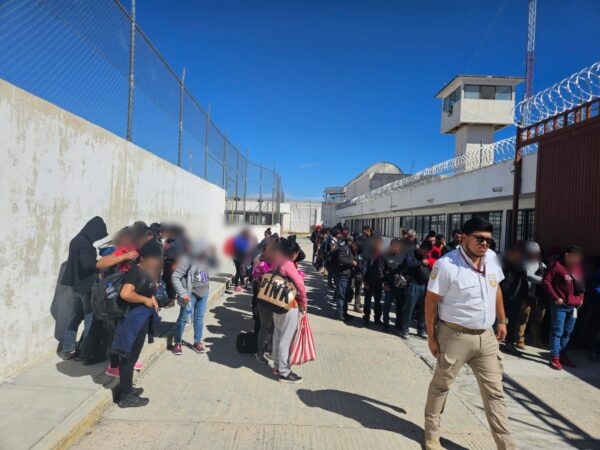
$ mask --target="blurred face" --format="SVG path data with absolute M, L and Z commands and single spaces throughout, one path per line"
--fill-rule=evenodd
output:
M 570 253 L 565 253 L 565 263 L 567 267 L 572 267 L 580 264 L 582 260 L 582 256 L 581 253 L 577 252 L 574 252 Z
M 372 231 L 369 229 L 365 229 L 364 231 L 363 229 L 363 234 L 364 232 L 365 236 L 370 237 L 372 235 Z
M 465 241 L 462 242 L 465 248 L 470 255 L 477 257 L 483 257 L 486 253 L 492 240 L 492 233 L 483 231 L 476 231 L 469 235 L 464 235 Z
M 379 240 L 376 240 L 373 245 L 373 249 L 374 253 L 379 254 L 382 252 L 383 246 L 383 241 Z
M 399 243 L 395 242 L 394 242 L 390 244 L 390 249 L 391 253 L 395 255 L 401 252 L 401 246 Z
M 507 261 L 512 264 L 516 264 L 520 261 L 522 257 L 521 252 L 515 249 L 511 249 L 513 250 L 509 250 L 506 256 L 507 256 Z
M 462 234 L 458 233 L 454 233 L 453 236 L 453 238 L 454 242 L 459 243 L 463 242 L 462 241 Z
M 431 236 L 427 238 L 428 241 L 432 243 L 432 245 L 436 245 L 435 244 L 436 239 L 435 236 Z
M 139 266 L 149 275 L 154 279 L 152 280 L 158 281 L 162 272 L 163 262 L 162 258 L 154 257 L 147 257 L 140 260 Z
M 416 236 L 415 235 L 407 234 L 407 239 L 412 242 L 414 242 L 416 240 Z
M 528 253 L 526 256 L 527 260 L 531 262 L 537 262 L 541 260 L 541 254 L 537 253 Z

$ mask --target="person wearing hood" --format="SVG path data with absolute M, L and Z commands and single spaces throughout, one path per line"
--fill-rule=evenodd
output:
M 182 338 L 186 324 L 189 304 L 191 303 L 191 311 L 194 330 L 194 342 L 192 348 L 196 353 L 203 354 L 205 350 L 202 340 L 204 322 L 203 321 L 209 296 L 209 269 L 216 266 L 212 250 L 205 241 L 199 241 L 192 245 L 191 254 L 182 255 L 172 275 L 171 279 L 181 306 L 176 328 L 175 341 L 172 351 L 174 355 L 182 355 Z
M 93 313 L 91 307 L 91 290 L 96 277 L 96 267 L 97 251 L 93 244 L 108 235 L 106 224 L 101 217 L 96 216 L 87 222 L 80 232 L 70 241 L 67 263 L 61 280 L 61 284 L 72 287 L 74 294 L 74 307 L 66 327 L 61 349 L 63 359 L 70 359 L 76 356 L 76 339 L 78 327 L 83 319 L 84 322 L 83 342 L 87 338 L 93 318 Z

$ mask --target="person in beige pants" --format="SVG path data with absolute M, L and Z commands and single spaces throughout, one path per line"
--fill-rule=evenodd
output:
M 487 419 L 498 449 L 516 449 L 509 426 L 502 384 L 502 365 L 498 342 L 504 340 L 507 333 L 502 294 L 498 286 L 504 277 L 495 253 L 489 249 L 493 230 L 492 225 L 485 219 L 476 217 L 463 224 L 463 240 L 460 247 L 439 259 L 433 267 L 427 289 L 425 310 L 429 349 L 438 361 L 428 390 L 425 411 L 425 449 L 430 450 L 442 449 L 440 442 L 440 420 L 449 390 L 457 375 L 466 363 L 470 366 L 478 382 Z M 497 318 L 497 333 L 492 329 Z

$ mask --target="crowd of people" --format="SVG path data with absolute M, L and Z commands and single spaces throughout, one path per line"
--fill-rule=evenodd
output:
M 453 230 L 449 243 L 444 236 L 431 230 L 422 242 L 417 242 L 417 233 L 407 228 L 385 248 L 383 237 L 375 236 L 369 226 L 364 226 L 360 232 L 339 224 L 330 228 L 316 226 L 310 237 L 313 244 L 313 263 L 315 268 L 327 275 L 329 285 L 333 290 L 337 319 L 348 322 L 353 319 L 347 310 L 352 303 L 354 311 L 362 315 L 365 326 L 378 325 L 385 331 L 391 330 L 390 312 L 395 309 L 394 325 L 403 339 L 410 339 L 409 329 L 414 325 L 418 337 L 426 339 L 425 313 L 425 299 L 427 288 L 435 262 L 461 245 L 464 236 L 462 230 Z M 600 360 L 600 259 L 584 259 L 582 248 L 571 246 L 563 250 L 550 248 L 545 256 L 539 245 L 532 241 L 517 241 L 497 256 L 505 277 L 499 284 L 508 321 L 508 328 L 503 350 L 516 355 L 526 349 L 526 341 L 536 347 L 547 347 L 550 351 L 550 365 L 555 369 L 576 366 L 566 351 L 577 320 L 581 323 L 576 331 L 577 343 L 589 349 L 591 360 Z M 495 242 L 490 238 L 487 247 L 495 251 Z
M 186 323 L 194 323 L 194 342 L 189 345 L 194 352 L 201 353 L 205 351 L 202 341 L 203 319 L 208 300 L 209 270 L 217 264 L 214 249 L 203 241 L 192 242 L 183 227 L 176 225 L 147 224 L 139 221 L 118 231 L 108 242 L 101 243 L 97 249 L 94 244 L 108 236 L 106 224 L 102 218 L 94 216 L 71 241 L 66 265 L 60 283 L 72 287 L 74 303 L 58 350 L 64 360 L 74 359 L 89 365 L 109 360 L 105 373 L 120 380 L 115 398 L 120 407 L 137 407 L 146 405 L 149 400 L 141 396 L 144 389 L 132 386 L 134 371 L 143 369 L 138 359 L 145 341 L 153 342 L 153 333 L 160 319 L 157 313 L 160 308 L 180 305 L 180 311 L 176 326 L 173 354 L 182 354 L 182 338 Z M 104 307 L 112 295 L 115 306 L 112 316 L 96 314 L 95 306 Z M 82 321 L 84 325 L 82 337 L 77 342 L 77 331 Z

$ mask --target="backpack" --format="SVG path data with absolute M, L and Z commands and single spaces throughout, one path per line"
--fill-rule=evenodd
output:
M 258 351 L 258 347 L 257 336 L 251 331 L 249 332 L 241 332 L 237 337 L 236 342 L 236 346 L 239 353 L 255 353 Z
M 118 272 L 100 280 L 96 281 L 92 287 L 91 298 L 91 306 L 94 316 L 98 319 L 102 321 L 116 320 L 122 318 L 126 313 L 128 309 L 125 303 L 120 298 L 120 292 L 123 285 L 125 272 Z

